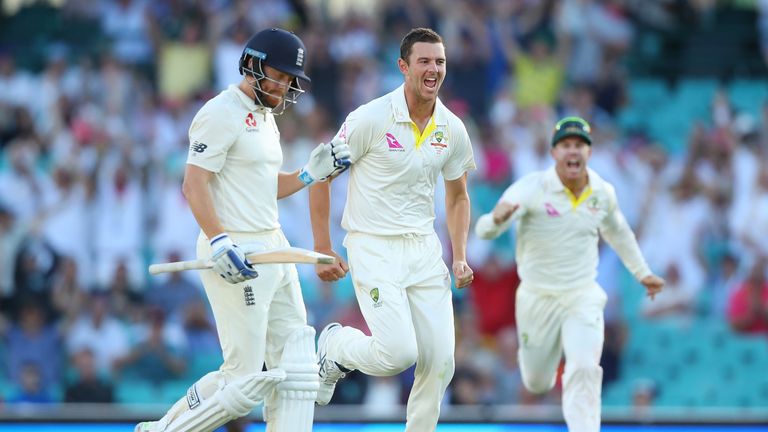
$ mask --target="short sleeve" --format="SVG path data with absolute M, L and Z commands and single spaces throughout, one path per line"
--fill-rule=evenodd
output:
M 449 181 L 455 180 L 461 177 L 466 172 L 476 168 L 470 139 L 465 127 L 460 121 L 448 123 L 450 127 L 448 141 L 451 148 L 449 159 L 443 167 L 442 172 L 443 177 Z
M 206 104 L 196 115 L 189 128 L 189 146 L 187 163 L 198 166 L 212 172 L 219 172 L 224 165 L 229 150 L 236 140 L 237 136 L 235 124 L 228 118 L 224 109 L 216 109 L 210 104 Z
M 335 137 L 343 140 L 350 148 L 350 159 L 353 164 L 367 153 L 373 141 L 373 134 L 372 122 L 366 120 L 360 109 L 358 109 L 349 114 L 340 128 Z

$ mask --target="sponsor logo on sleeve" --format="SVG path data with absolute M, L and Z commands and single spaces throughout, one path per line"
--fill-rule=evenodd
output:
M 207 149 L 207 145 L 198 141 L 194 141 L 190 146 L 192 150 L 196 153 L 202 153 Z

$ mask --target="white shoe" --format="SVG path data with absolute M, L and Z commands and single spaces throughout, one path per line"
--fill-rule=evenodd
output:
M 340 379 L 344 378 L 349 371 L 345 368 L 334 361 L 326 358 L 328 337 L 343 327 L 338 323 L 330 323 L 322 330 L 318 339 L 318 349 L 317 353 L 319 369 L 320 385 L 317 395 L 316 402 L 320 405 L 327 405 L 330 401 L 333 395 L 336 384 Z
M 134 432 L 157 432 L 157 421 L 151 421 L 147 422 L 142 422 L 136 425 Z

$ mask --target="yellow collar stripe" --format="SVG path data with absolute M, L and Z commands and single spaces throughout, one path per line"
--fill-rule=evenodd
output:
M 580 204 L 586 200 L 592 193 L 592 189 L 590 185 L 588 185 L 586 190 L 584 190 L 578 198 L 574 195 L 572 191 L 566 187 L 564 189 L 570 200 L 573 209 L 577 208 Z
M 415 148 L 419 148 L 425 139 L 429 137 L 434 131 L 436 127 L 434 116 L 432 116 L 427 126 L 422 133 L 420 132 L 418 127 L 412 120 L 411 123 L 412 129 L 414 133 L 415 143 Z

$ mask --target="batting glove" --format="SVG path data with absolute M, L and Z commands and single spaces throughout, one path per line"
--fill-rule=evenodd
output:
M 312 151 L 308 163 L 301 170 L 299 174 L 299 178 L 306 186 L 316 181 L 325 181 L 332 175 L 337 175 L 351 165 L 349 146 L 342 140 L 338 138 L 334 138 L 330 143 L 320 144 Z
M 213 252 L 211 260 L 214 262 L 213 270 L 229 283 L 234 284 L 258 277 L 258 273 L 247 260 L 242 250 L 237 245 L 236 246 L 225 232 L 213 238 L 210 242 L 211 248 Z

